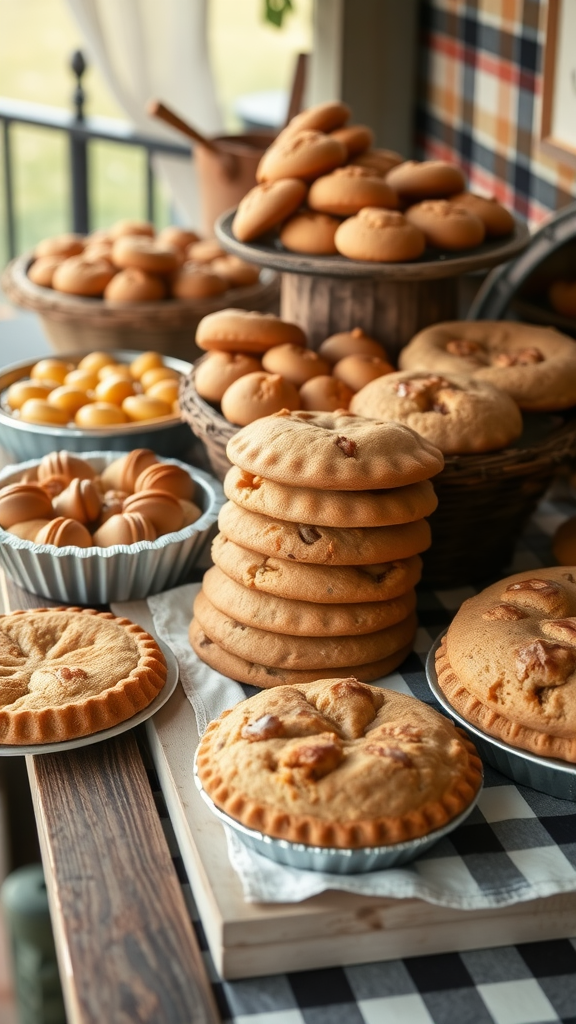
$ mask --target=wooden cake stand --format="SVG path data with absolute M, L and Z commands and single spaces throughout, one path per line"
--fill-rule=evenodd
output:
M 282 272 L 281 297 L 281 317 L 299 324 L 306 333 L 311 347 L 316 348 L 331 334 L 359 327 L 385 345 L 390 356 L 395 358 L 400 349 L 420 330 L 433 323 L 459 318 L 458 303 L 458 279 L 461 275 L 508 261 L 524 249 L 530 238 L 528 227 L 518 219 L 512 234 L 503 239 L 487 241 L 464 255 L 428 249 L 420 259 L 405 263 L 379 263 L 350 260 L 342 256 L 309 256 L 288 252 L 274 235 L 268 234 L 256 242 L 241 243 L 232 235 L 231 224 L 236 210 L 222 214 L 215 226 L 216 236 L 226 250 L 247 261 Z

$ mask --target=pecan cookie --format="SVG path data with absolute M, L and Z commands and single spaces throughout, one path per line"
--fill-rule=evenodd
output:
M 203 580 L 203 591 L 208 599 L 219 611 L 243 624 L 289 636 L 312 637 L 359 635 L 371 633 L 392 626 L 406 618 L 415 609 L 416 601 L 414 588 L 397 597 L 383 601 L 367 602 L 329 603 L 311 602 L 302 598 L 288 599 L 251 589 L 229 577 L 215 564 L 206 573 Z
M 509 395 L 485 381 L 461 374 L 436 374 L 413 370 L 389 374 L 378 378 L 365 386 L 351 400 L 350 411 L 380 419 L 390 419 L 407 425 L 429 440 L 446 455 L 491 451 L 503 448 L 520 436 L 522 429 L 522 417 L 517 404 Z
M 290 485 L 297 480 L 299 487 L 348 491 L 395 488 L 426 480 L 438 473 L 443 467 L 443 456 L 434 446 L 406 427 L 388 422 L 366 420 L 346 412 L 320 413 L 301 411 L 290 413 L 286 411 L 264 420 L 256 421 L 237 433 L 228 443 L 227 454 L 230 461 L 241 469 L 280 484 Z
M 382 601 L 386 601 L 406 593 L 420 581 L 422 563 L 419 556 L 378 564 L 335 566 L 298 564 L 286 559 L 272 557 L 241 547 L 220 533 L 212 544 L 212 557 L 215 564 L 231 579 L 252 590 L 298 601 L 304 594 L 307 601 L 331 604 Z
M 335 491 L 285 486 L 241 470 L 233 465 L 226 475 L 223 486 L 227 498 L 246 509 L 279 519 L 291 522 L 336 527 L 343 523 L 348 527 L 381 527 L 413 522 L 431 514 L 437 506 L 437 499 L 431 483 L 426 480 L 402 487 L 370 491 Z
M 217 805 L 239 822 L 273 836 L 294 842 L 345 848 L 393 844 L 425 835 L 456 817 L 471 803 L 481 785 L 481 763 L 471 742 L 443 716 L 412 697 L 366 685 L 353 677 L 320 679 L 302 686 L 286 686 L 259 694 L 240 703 L 208 726 L 198 748 L 197 767 L 202 785 Z
M 429 526 L 425 518 L 403 524 L 372 528 L 328 527 L 282 520 L 247 510 L 228 500 L 220 511 L 218 525 L 223 535 L 240 546 L 262 554 L 302 563 L 333 566 L 364 565 L 409 558 L 429 548 L 431 538 Z
M 546 756 L 576 762 L 576 571 L 561 566 L 520 573 L 498 582 L 464 603 L 457 614 L 437 655 L 438 682 L 450 702 L 465 718 L 488 734 L 498 737 L 513 746 Z
M 334 636 L 299 636 L 282 634 L 242 623 L 216 609 L 201 590 L 194 601 L 194 615 L 206 635 L 227 651 L 247 660 L 253 660 L 257 651 L 259 663 L 279 668 L 324 670 L 333 667 L 362 664 L 378 660 L 396 653 L 413 640 L 416 629 L 416 617 L 413 612 L 396 624 L 367 634 Z
M 522 409 L 532 411 L 550 411 L 568 408 L 576 404 L 576 341 L 554 329 L 506 321 L 452 321 L 434 325 L 419 332 L 400 353 L 399 364 L 401 370 L 423 370 L 435 373 L 465 373 L 486 381 L 507 392 Z

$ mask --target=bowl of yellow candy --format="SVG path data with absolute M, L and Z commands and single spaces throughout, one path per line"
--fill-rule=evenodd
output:
M 185 361 L 150 351 L 117 350 L 108 352 L 92 352 L 80 358 L 78 354 L 17 363 L 7 366 L 0 375 L 0 445 L 19 461 L 40 457 L 56 448 L 72 451 L 89 451 L 98 448 L 122 451 L 138 448 L 149 448 L 161 455 L 184 456 L 190 448 L 190 430 L 180 419 L 178 401 L 179 381 L 191 371 L 191 365 Z

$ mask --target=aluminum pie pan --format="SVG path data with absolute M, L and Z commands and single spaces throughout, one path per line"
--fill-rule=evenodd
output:
M 83 429 L 65 426 L 27 423 L 10 414 L 4 400 L 6 391 L 11 384 L 28 376 L 31 368 L 38 360 L 27 359 L 4 366 L 0 372 L 0 445 L 6 449 L 17 462 L 37 458 L 56 450 L 65 449 L 69 451 L 80 453 L 103 449 L 124 452 L 128 449 L 148 448 L 163 456 L 185 455 L 191 448 L 191 438 L 189 426 L 176 416 L 160 420 L 142 421 L 99 428 Z M 162 355 L 164 366 L 179 372 L 182 378 L 186 377 L 192 369 L 191 363 L 172 357 Z M 138 351 L 117 349 L 106 353 L 121 363 L 129 363 L 143 353 Z M 83 353 L 56 354 L 49 357 L 64 361 L 78 362 Z
M 115 545 L 107 548 L 93 547 L 84 549 L 74 546 L 58 547 L 22 539 L 0 528 L 0 564 L 11 579 L 21 587 L 44 598 L 69 604 L 90 605 L 141 599 L 181 584 L 209 546 L 216 531 L 218 514 L 225 500 L 221 484 L 206 472 L 174 459 L 159 459 L 163 463 L 176 465 L 190 474 L 195 483 L 197 504 L 202 508 L 202 517 L 177 532 L 163 535 L 155 541 L 142 541 L 132 545 Z M 7 485 L 27 470 L 35 468 L 41 460 L 35 459 L 4 468 L 0 473 L 0 487 Z M 126 452 L 82 452 L 82 457 L 99 471 Z
M 491 736 L 466 720 L 450 703 L 439 685 L 435 663 L 436 653 L 447 630 L 444 630 L 431 647 L 426 662 L 426 674 L 428 683 L 435 698 L 449 716 L 470 735 L 482 759 L 502 774 L 510 778 L 519 785 L 525 786 L 559 799 L 576 801 L 576 765 L 557 759 L 544 757 L 512 746 L 497 738 Z
M 354 848 L 328 848 L 296 843 L 272 837 L 243 825 L 216 806 L 203 787 L 197 771 L 197 759 L 195 755 L 193 768 L 195 784 L 203 800 L 223 825 L 229 827 L 247 847 L 275 862 L 293 868 L 342 875 L 366 873 L 407 864 L 426 852 L 437 842 L 452 832 L 469 817 L 478 802 L 482 789 L 482 783 L 473 800 L 463 812 L 443 826 L 424 836 L 401 843 L 386 846 Z

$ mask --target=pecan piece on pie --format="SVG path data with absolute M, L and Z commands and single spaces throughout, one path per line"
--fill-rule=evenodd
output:
M 484 351 L 483 347 L 476 342 L 463 339 L 452 339 L 446 343 L 446 351 L 456 356 L 463 357 L 477 356 Z
M 550 615 L 565 615 L 569 609 L 569 596 L 561 585 L 552 580 L 535 577 L 523 580 L 509 585 L 501 595 L 501 601 L 507 603 Z
M 563 685 L 576 667 L 576 650 L 556 644 L 550 644 L 538 639 L 527 645 L 516 650 L 515 668 L 517 677 L 520 682 L 528 682 L 530 690 Z
M 550 620 L 544 621 L 541 625 L 542 631 L 547 635 L 555 639 L 564 641 L 572 644 L 576 644 L 576 617 L 569 617 L 569 618 Z
M 492 359 L 492 365 L 502 368 L 514 366 L 533 365 L 543 361 L 545 358 L 539 349 L 533 347 L 520 350 L 515 353 L 499 352 Z
M 398 747 L 385 746 L 380 744 L 368 744 L 365 750 L 375 756 L 388 758 L 394 763 L 400 766 L 410 768 L 414 767 L 414 762 L 407 752 Z
M 527 617 L 527 613 L 520 609 L 508 604 L 498 604 L 483 613 L 482 618 L 489 621 L 494 620 L 501 620 L 508 621 L 519 620 Z
M 315 736 L 313 741 L 299 741 L 286 747 L 279 762 L 282 768 L 299 769 L 302 774 L 312 779 L 319 779 L 335 770 L 344 758 L 344 751 L 340 740 L 334 733 L 325 733 Z
M 343 452 L 346 457 L 355 457 L 357 450 L 357 443 L 353 440 L 342 435 L 339 435 L 336 440 L 336 446 Z
M 257 719 L 247 722 L 241 730 L 241 737 L 253 741 L 259 741 L 282 736 L 284 732 L 282 721 L 276 716 L 272 714 L 265 714 Z
M 334 724 L 345 738 L 350 739 L 361 736 L 369 724 L 374 721 L 377 712 L 384 702 L 384 697 L 372 691 L 354 678 L 346 678 L 332 684 L 330 688 L 315 698 L 312 690 L 309 699 L 314 702 L 318 710 Z

